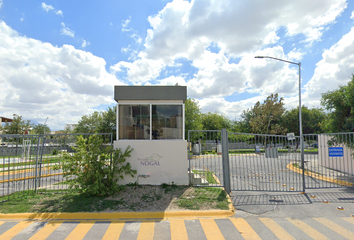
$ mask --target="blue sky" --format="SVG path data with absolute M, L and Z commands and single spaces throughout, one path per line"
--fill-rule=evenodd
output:
M 298 106 L 298 66 L 268 59 L 254 59 L 256 55 L 270 56 L 302 63 L 302 103 L 309 107 L 320 107 L 321 94 L 346 84 L 354 71 L 354 2 L 347 0 L 311 0 L 286 1 L 276 0 L 265 1 L 199 0 L 185 1 L 181 0 L 167 1 L 157 0 L 103 1 L 40 1 L 0 0 L 0 116 L 11 117 L 14 113 L 40 123 L 49 117 L 47 123 L 53 129 L 63 129 L 65 124 L 77 123 L 81 116 L 114 105 L 113 93 L 114 85 L 184 85 L 188 87 L 188 97 L 198 99 L 203 112 L 219 112 L 237 120 L 243 111 L 274 92 L 285 98 L 285 107 L 289 109 Z

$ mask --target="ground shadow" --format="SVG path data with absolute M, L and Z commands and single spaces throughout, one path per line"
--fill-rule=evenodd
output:
M 236 209 L 241 206 L 252 205 L 293 205 L 306 204 L 321 203 L 327 201 L 333 203 L 354 203 L 354 187 L 344 187 L 346 188 L 334 189 L 329 188 L 327 189 L 315 189 L 307 190 L 305 195 L 298 192 L 291 193 L 267 192 L 268 193 L 261 192 L 257 194 L 257 192 L 233 192 L 231 197 L 233 205 Z

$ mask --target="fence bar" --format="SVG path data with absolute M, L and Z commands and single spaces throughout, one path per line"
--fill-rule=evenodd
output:
M 15 197 L 22 197 L 28 194 L 32 189 L 35 192 L 52 190 L 55 192 L 61 191 L 68 186 L 64 184 L 59 184 L 65 180 L 62 169 L 58 170 L 52 169 L 56 165 L 62 165 L 65 160 L 62 153 L 66 151 L 73 153 L 72 146 L 76 146 L 76 137 L 82 135 L 86 138 L 92 134 L 57 134 L 35 135 L 25 135 L 19 134 L 15 135 L 7 134 L 0 134 L 0 159 L 1 164 L 0 183 L 0 202 L 6 201 Z M 112 134 L 96 134 L 103 138 L 104 143 L 103 147 L 112 146 L 113 142 Z M 21 194 L 12 195 L 17 192 Z
M 230 178 L 230 174 L 229 155 L 229 149 L 228 147 L 229 143 L 227 130 L 225 128 L 221 130 L 222 146 L 222 157 L 223 173 L 223 177 L 224 187 L 226 192 L 229 193 L 231 192 Z

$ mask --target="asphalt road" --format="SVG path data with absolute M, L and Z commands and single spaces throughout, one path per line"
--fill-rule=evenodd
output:
M 287 168 L 287 165 L 296 162 L 296 156 L 289 154 L 280 155 L 278 158 L 266 158 L 264 154 L 260 155 L 252 154 L 240 154 L 236 155 L 229 155 L 229 161 L 231 184 L 231 189 L 235 191 L 259 191 L 292 192 L 303 192 L 303 175 L 292 171 Z M 193 170 L 201 170 L 213 172 L 223 186 L 223 174 L 222 159 L 221 155 L 203 155 L 190 159 L 190 168 Z M 309 176 L 305 176 L 305 180 L 306 186 L 315 189 L 325 187 L 332 187 L 330 188 L 340 187 L 339 185 L 320 180 Z M 305 161 L 309 163 L 316 158 L 312 155 L 305 155 Z

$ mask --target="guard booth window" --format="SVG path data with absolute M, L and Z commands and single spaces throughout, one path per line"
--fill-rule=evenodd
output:
M 182 139 L 183 135 L 182 136 L 183 131 L 182 106 L 180 105 L 152 105 L 152 139 Z
M 127 139 L 146 140 L 179 139 L 183 138 L 183 105 L 151 105 L 151 113 L 150 110 L 150 104 L 146 105 L 119 105 L 119 139 Z M 152 121 L 150 125 L 150 114 Z M 151 126 L 152 131 L 149 130 Z
M 119 105 L 119 139 L 150 139 L 150 105 Z

